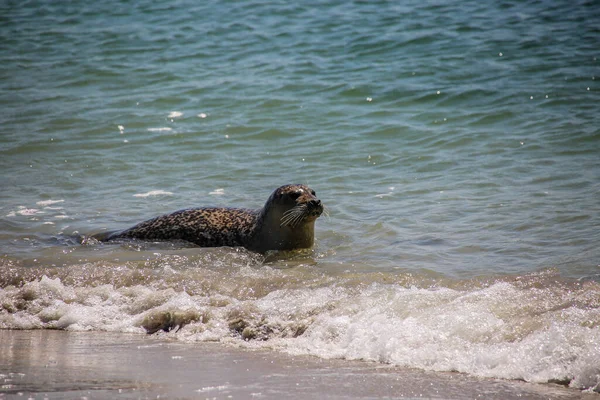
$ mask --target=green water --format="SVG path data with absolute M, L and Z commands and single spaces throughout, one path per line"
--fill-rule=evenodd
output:
M 274 188 L 291 181 L 312 184 L 330 210 L 331 218 L 318 223 L 319 250 L 336 250 L 331 262 L 357 262 L 376 267 L 424 268 L 461 276 L 473 273 L 525 272 L 551 266 L 563 267 L 568 276 L 598 276 L 600 136 L 598 82 L 599 8 L 594 4 L 561 2 L 526 5 L 511 1 L 492 5 L 474 3 L 331 3 L 271 4 L 223 2 L 162 5 L 141 2 L 71 6 L 47 1 L 3 6 L 1 86 L 2 246 L 6 254 L 23 251 L 34 254 L 48 245 L 45 235 L 124 227 L 157 214 L 191 206 L 214 205 L 260 207 Z M 37 202 L 61 199 L 60 210 L 46 209 Z M 156 190 L 173 193 L 161 196 L 133 197 Z M 223 196 L 209 194 L 221 187 Z M 24 236 L 38 241 L 24 243 Z

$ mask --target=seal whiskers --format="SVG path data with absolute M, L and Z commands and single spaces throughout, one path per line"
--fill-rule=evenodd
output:
M 281 219 L 281 226 L 287 226 L 296 227 L 305 217 L 308 211 L 308 207 L 307 204 L 300 204 L 289 210 L 284 213 Z

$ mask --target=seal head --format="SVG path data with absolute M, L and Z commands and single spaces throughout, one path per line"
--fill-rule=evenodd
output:
M 96 240 L 105 241 L 127 238 L 158 241 L 181 240 L 191 242 L 202 247 L 244 247 L 250 250 L 262 253 L 271 250 L 288 250 L 313 247 L 314 239 L 314 225 L 316 220 L 323 212 L 323 206 L 313 190 L 305 185 L 283 185 L 274 191 L 261 209 L 226 208 L 208 207 L 181 210 L 145 221 L 123 231 L 102 233 L 93 236 Z
M 252 250 L 263 252 L 270 250 L 290 250 L 300 248 L 311 248 L 314 242 L 314 225 L 316 220 L 323 212 L 323 205 L 316 195 L 315 191 L 305 185 L 283 185 L 273 192 L 261 210 L 254 233 L 247 247 Z

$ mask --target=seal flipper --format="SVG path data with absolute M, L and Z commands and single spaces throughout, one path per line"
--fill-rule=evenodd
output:
M 110 240 L 112 239 L 120 233 L 122 232 L 120 231 L 105 231 L 107 232 L 102 232 L 89 236 L 92 238 L 97 240 L 101 242 L 105 242 Z

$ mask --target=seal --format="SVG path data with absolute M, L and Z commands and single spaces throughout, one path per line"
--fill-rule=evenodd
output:
M 123 231 L 101 233 L 91 236 L 100 241 L 109 241 L 117 239 L 137 239 L 159 241 L 184 240 L 202 247 L 242 247 L 255 252 L 264 253 L 270 250 L 288 250 L 310 248 L 314 243 L 314 225 L 317 218 L 322 214 L 324 209 L 314 190 L 305 185 L 292 184 L 279 187 L 270 196 L 261 209 L 211 207 L 195 208 L 181 210 L 145 221 Z

